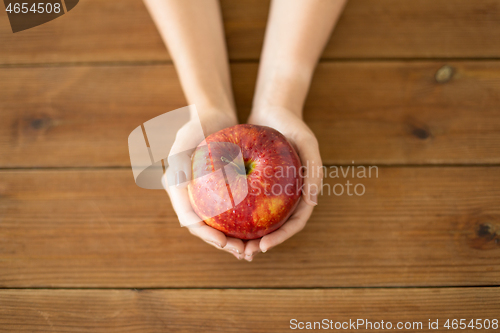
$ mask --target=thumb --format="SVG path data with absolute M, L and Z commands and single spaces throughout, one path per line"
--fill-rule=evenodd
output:
M 168 157 L 168 167 L 166 171 L 167 186 L 186 187 L 191 179 L 191 151 L 185 151 Z
M 167 186 L 186 187 L 191 179 L 191 157 L 198 144 L 204 139 L 203 134 L 199 130 L 194 122 L 190 121 L 183 126 L 176 134 L 176 138 L 173 144 L 168 157 L 168 167 L 166 171 Z

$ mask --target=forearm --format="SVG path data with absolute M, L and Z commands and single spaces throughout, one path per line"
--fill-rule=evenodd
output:
M 232 93 L 229 68 L 220 9 L 217 0 L 205 0 L 201 1 L 193 0 L 144 0 L 147 7 L 167 47 L 177 70 L 183 90 L 189 104 L 195 104 L 200 114 L 207 110 L 217 109 L 230 115 L 236 119 L 234 101 Z
M 303 106 L 317 62 L 334 26 L 347 0 L 273 0 L 269 17 L 264 46 L 262 54 L 252 112 L 257 113 L 261 110 L 277 107 L 287 109 L 301 117 Z

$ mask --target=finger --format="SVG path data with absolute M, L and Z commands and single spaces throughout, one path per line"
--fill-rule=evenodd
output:
M 283 242 L 291 237 L 303 229 L 312 213 L 314 207 L 308 204 L 303 200 L 301 200 L 296 210 L 293 214 L 285 224 L 275 231 L 263 237 L 260 242 L 260 250 L 265 253 L 268 250 Z
M 221 248 L 220 244 L 218 243 L 217 243 L 210 241 L 202 240 L 206 243 L 220 250 Z
M 220 248 L 226 247 L 227 240 L 225 235 L 221 232 L 205 224 L 199 216 L 194 211 L 189 200 L 188 192 L 187 188 L 180 188 L 175 186 L 169 187 L 167 186 L 166 190 L 170 198 L 171 202 L 180 222 L 181 226 L 186 226 L 192 234 L 200 238 L 205 241 L 210 242 Z
M 260 247 L 260 243 L 261 239 L 256 239 L 254 240 L 249 240 L 245 245 L 244 256 L 245 254 L 245 260 L 251 262 L 256 254 L 260 252 L 261 252 Z
M 304 178 L 303 197 L 306 203 L 313 207 L 318 204 L 318 196 L 321 190 L 323 175 L 322 161 L 317 140 L 314 136 L 311 136 L 306 139 L 296 141 L 297 150 L 303 166 L 306 166 Z
M 166 189 L 173 207 L 177 215 L 182 226 L 190 226 L 202 221 L 202 220 L 194 211 L 192 207 L 190 202 L 187 188 L 178 187 L 174 186 L 167 186 Z M 165 175 L 162 180 L 164 184 Z
M 168 159 L 168 167 L 166 171 L 166 178 L 168 187 L 176 186 L 179 187 L 187 187 L 191 178 L 191 151 L 184 151 L 184 152 L 169 156 Z
M 227 242 L 225 246 L 223 249 L 228 252 L 233 254 L 234 255 L 240 260 L 244 257 L 244 248 L 245 246 L 242 240 L 231 237 L 225 237 L 227 238 Z
M 192 234 L 200 238 L 206 242 L 210 243 L 220 249 L 222 249 L 226 246 L 228 242 L 228 238 L 222 232 L 211 227 L 207 225 L 203 222 L 198 222 L 200 223 L 194 224 L 189 226 L 188 229 Z

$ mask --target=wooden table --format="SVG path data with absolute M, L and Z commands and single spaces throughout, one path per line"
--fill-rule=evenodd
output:
M 290 330 L 290 320 L 343 322 L 360 318 L 373 321 L 421 322 L 428 331 L 428 321 L 438 319 L 441 332 L 447 319 L 500 319 L 500 61 L 500 3 L 496 0 L 350 0 L 317 69 L 305 109 L 305 119 L 319 139 L 326 166 L 378 166 L 378 178 L 327 178 L 326 184 L 362 183 L 366 189 L 365 195 L 323 195 L 309 223 L 300 234 L 248 263 L 206 245 L 180 226 L 164 191 L 142 190 L 133 181 L 128 154 L 127 136 L 136 126 L 160 114 L 186 105 L 173 65 L 141 0 L 84 0 L 68 14 L 36 28 L 12 34 L 5 12 L 0 14 L 0 283 L 0 332 L 63 331 L 116 332 L 270 332 Z M 242 122 L 249 114 L 269 2 L 248 0 L 223 0 L 222 5 L 236 99 Z

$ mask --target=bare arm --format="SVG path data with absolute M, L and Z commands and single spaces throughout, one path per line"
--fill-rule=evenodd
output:
M 322 163 L 318 142 L 314 134 L 302 120 L 302 111 L 316 64 L 335 24 L 347 0 L 273 0 L 262 54 L 252 112 L 249 118 L 250 123 L 274 127 L 286 136 L 294 144 L 306 170 L 302 199 L 293 215 L 281 228 L 265 236 L 261 240 L 250 241 L 246 244 L 245 251 L 246 256 L 251 256 L 260 251 L 264 252 L 288 239 L 304 227 L 318 201 L 323 176 L 321 167 Z
M 189 104 L 195 104 L 205 136 L 236 124 L 237 120 L 231 86 L 227 53 L 219 4 L 217 0 L 144 0 L 147 7 L 171 55 L 180 79 L 182 87 Z M 169 156 L 169 165 L 165 177 L 165 184 L 171 184 L 170 179 L 175 185 L 165 185 L 173 207 L 182 225 L 187 227 L 190 232 L 210 244 L 231 253 L 241 260 L 245 245 L 241 240 L 225 236 L 222 232 L 208 226 L 194 212 L 190 203 L 186 186 L 191 177 L 191 160 L 188 153 Z M 198 137 L 195 123 L 191 120 L 178 131 L 172 149 L 181 152 L 198 144 L 190 141 Z
M 256 92 L 254 98 L 254 111 L 258 112 L 261 107 L 277 106 L 285 108 L 298 115 L 302 115 L 302 109 L 309 87 L 312 76 L 318 60 L 334 26 L 338 19 L 347 0 L 273 0 L 270 13 L 260 65 Z
M 218 109 L 236 120 L 236 116 L 233 96 L 231 88 L 230 75 L 221 14 L 218 0 L 205 0 L 201 1 L 195 0 L 144 0 L 147 7 L 165 43 L 168 47 L 170 54 L 175 65 L 185 94 L 189 104 L 196 104 L 199 113 L 203 113 L 205 109 Z

